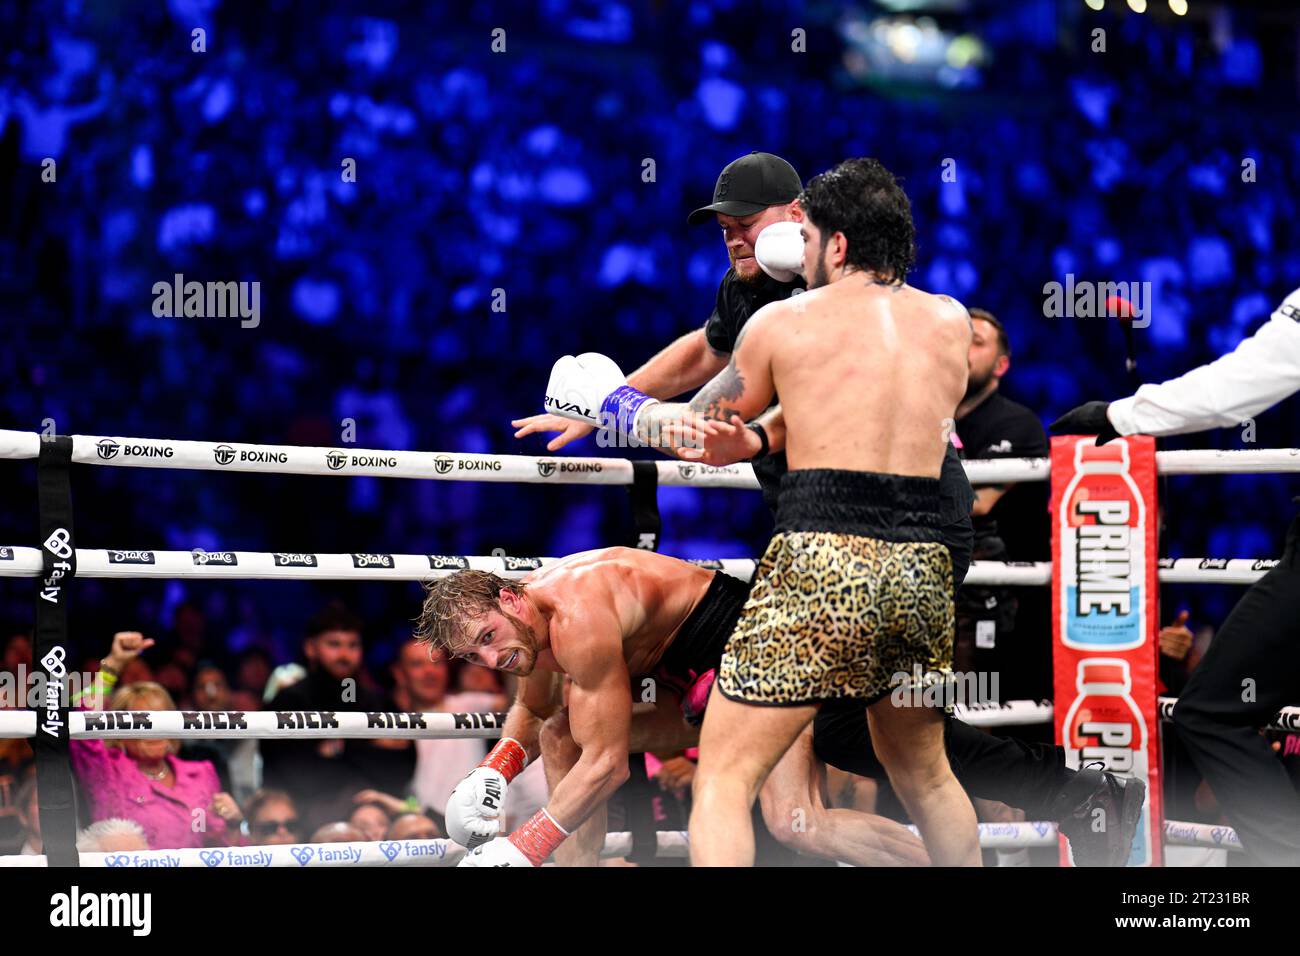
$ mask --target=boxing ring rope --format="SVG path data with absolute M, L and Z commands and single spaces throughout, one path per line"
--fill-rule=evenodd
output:
M 506 713 L 482 712 L 421 712 L 295 711 L 176 711 L 72 711 L 68 713 L 70 739 L 309 739 L 313 738 L 386 739 L 430 739 L 497 738 L 506 718 Z M 36 735 L 38 711 L 0 711 L 0 739 L 31 737 Z
M 550 557 L 427 555 L 383 553 L 343 553 L 275 552 L 88 549 L 77 549 L 77 577 L 96 578 L 205 579 L 288 579 L 337 580 L 368 579 L 419 581 L 446 576 L 466 567 L 516 578 L 561 559 Z M 1251 584 L 1278 563 L 1276 559 L 1161 558 L 1157 574 L 1161 583 L 1198 583 Z M 972 562 L 965 583 L 976 585 L 1042 586 L 1051 584 L 1052 562 L 976 561 Z M 39 577 L 43 571 L 41 553 L 37 548 L 0 546 L 0 577 Z M 759 562 L 752 559 L 690 559 L 689 563 L 724 572 L 749 582 Z
M 464 854 L 464 848 L 448 839 L 388 841 L 131 851 L 111 853 L 89 852 L 80 854 L 81 865 L 98 868 L 169 868 L 274 867 L 281 868 L 454 866 Z M 979 823 L 981 848 L 987 849 L 1053 848 L 1057 843 L 1057 824 L 1041 822 Z M 1165 822 L 1165 845 L 1204 847 L 1238 851 L 1242 848 L 1234 830 L 1229 827 L 1170 821 Z M 689 855 L 688 831 L 656 831 L 656 857 L 663 859 L 686 859 Z M 607 834 L 600 858 L 622 858 L 634 851 L 634 835 L 630 832 L 614 832 Z M 0 867 L 43 867 L 48 864 L 44 855 L 0 856 Z
M 583 458 L 357 449 L 345 444 L 338 447 L 278 445 L 74 435 L 72 462 L 102 466 L 227 471 L 280 474 L 389 477 L 417 479 L 569 484 L 632 485 L 634 480 L 631 460 L 601 457 Z M 1300 472 L 1300 449 L 1213 450 L 1158 451 L 1155 455 L 1159 475 Z M 716 467 L 663 459 L 655 462 L 661 485 L 753 489 L 760 487 L 749 463 Z M 1045 481 L 1051 476 L 1048 458 L 963 461 L 969 479 L 976 484 Z M 0 429 L 0 459 L 22 460 L 38 458 L 42 434 Z
M 73 463 L 124 467 L 526 483 L 635 485 L 636 469 L 629 459 L 462 454 L 71 435 Z M 77 549 L 77 576 L 93 578 L 373 579 L 422 581 L 471 567 L 517 578 L 558 559 L 546 558 L 348 553 L 168 551 Z M 68 714 L 70 738 L 258 738 L 287 737 L 436 738 L 497 736 L 504 714 L 322 712 L 74 712 Z M 79 855 L 89 866 L 323 866 L 450 865 L 464 850 L 447 840 L 168 850 Z M 1157 451 L 1155 468 L 1159 474 L 1300 473 L 1300 448 L 1240 451 Z M 1158 577 L 1162 583 L 1250 584 L 1276 565 L 1276 560 L 1159 558 Z M 717 467 L 675 461 L 654 461 L 658 485 L 755 489 L 759 486 L 748 463 Z M 1051 722 L 1051 702 L 1013 701 L 956 708 L 959 719 L 985 727 Z M 979 585 L 1040 586 L 1052 584 L 1051 562 L 973 562 L 966 581 Z M 1049 480 L 1051 462 L 1044 458 L 963 462 L 969 479 L 976 484 Z M 1045 822 L 980 824 L 981 846 L 993 848 L 1056 846 L 1057 825 Z M 1241 849 L 1232 828 L 1165 820 L 1166 844 Z M 38 577 L 44 572 L 41 552 L 33 548 L 0 546 L 0 577 Z M 36 459 L 40 453 L 41 434 L 0 429 L 0 459 Z M 33 737 L 37 731 L 36 711 L 0 712 L 0 737 Z M 758 563 L 748 558 L 693 561 L 748 581 Z M 657 833 L 659 856 L 680 858 L 689 855 L 685 831 Z M 609 833 L 602 856 L 620 856 L 632 850 L 632 833 Z M 1268 726 L 1293 731 L 1300 729 L 1300 706 L 1284 708 Z M 0 857 L 0 866 L 41 866 L 45 857 Z M 1176 699 L 1159 698 L 1159 717 L 1169 720 Z

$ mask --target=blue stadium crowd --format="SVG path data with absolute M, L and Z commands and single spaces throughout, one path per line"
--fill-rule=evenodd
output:
M 276 2 L 277 16 L 214 0 L 126 3 L 117 12 L 69 1 L 0 6 L 5 65 L 0 84 L 0 287 L 3 292 L 0 428 L 103 435 L 339 446 L 348 420 L 360 448 L 542 455 L 544 440 L 513 440 L 510 419 L 538 412 L 550 364 L 559 355 L 598 349 L 629 370 L 708 317 L 727 258 L 714 226 L 687 227 L 687 211 L 708 202 L 720 167 L 755 148 L 786 156 L 806 178 L 851 155 L 876 155 L 902 179 L 915 209 L 919 257 L 911 282 L 997 314 L 1015 345 L 1003 391 L 1047 422 L 1078 403 L 1132 393 L 1119 324 L 1044 317 L 1043 285 L 1066 278 L 1153 282 L 1152 324 L 1134 333 L 1140 377 L 1156 382 L 1214 358 L 1254 329 L 1300 280 L 1300 214 L 1289 161 L 1300 152 L 1295 77 L 1273 72 L 1268 24 L 1243 13 L 1224 36 L 1199 21 L 1089 14 L 1082 3 L 975 4 L 961 28 L 981 34 L 990 52 L 976 82 L 959 87 L 860 80 L 847 70 L 839 4 L 547 0 L 535 5 L 416 3 L 330 5 L 328 12 Z M 73 474 L 78 541 L 83 547 L 551 555 L 629 541 L 632 528 L 624 489 L 82 468 Z M 306 618 L 339 597 L 367 621 L 367 664 L 378 676 L 397 655 L 418 609 L 418 586 L 82 581 L 77 585 L 73 630 L 91 655 L 117 631 L 178 632 L 196 615 L 207 643 L 190 657 L 220 661 L 231 684 L 249 653 L 272 666 L 295 659 Z M 1277 475 L 1170 479 L 1160 551 L 1168 556 L 1273 557 L 1295 485 Z M 754 557 L 771 527 L 760 497 L 750 492 L 660 489 L 664 552 L 685 557 Z M 180 273 L 188 279 L 260 282 L 261 324 L 243 329 L 237 319 L 156 318 L 151 287 Z M 36 536 L 35 467 L 0 465 L 0 544 L 31 544 Z M 1161 447 L 1292 447 L 1300 414 L 1294 402 L 1243 428 L 1161 442 Z M 1167 589 L 1166 611 L 1188 607 L 1194 627 L 1218 622 L 1236 598 L 1235 588 Z M 0 586 L 0 620 L 9 635 L 31 629 L 32 588 L 14 580 Z M 1093 26 L 1107 28 L 1107 52 L 1091 50 Z M 178 700 L 193 696 L 192 671 L 171 690 Z M 589 439 L 564 453 L 609 455 Z M 794 29 L 807 31 L 806 53 L 790 49 Z

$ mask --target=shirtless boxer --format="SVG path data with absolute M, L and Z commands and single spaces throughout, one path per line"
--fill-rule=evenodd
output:
M 430 584 L 417 631 L 427 642 L 463 659 L 518 675 L 519 687 L 499 742 L 487 759 L 458 786 L 447 806 L 448 835 L 467 846 L 496 834 L 496 813 L 509 780 L 543 749 L 551 796 L 547 806 L 511 835 L 476 848 L 462 866 L 539 865 L 594 813 L 595 826 L 584 827 L 556 858 L 568 863 L 593 863 L 604 838 L 604 802 L 628 778 L 627 757 L 630 752 L 683 749 L 696 745 L 700 731 L 683 718 L 683 702 L 696 676 L 715 669 L 749 588 L 744 582 L 674 558 L 629 548 L 613 548 L 574 555 L 514 582 L 481 571 L 460 571 Z M 823 854 L 861 865 L 922 865 L 929 861 L 919 841 L 898 823 L 855 811 L 825 809 L 810 782 L 811 753 L 793 755 L 768 784 L 791 789 L 790 797 L 827 827 Z M 561 705 L 562 676 L 570 677 L 567 709 Z M 654 703 L 640 704 L 646 686 L 654 686 Z
M 975 813 L 945 759 L 942 715 L 927 708 L 894 707 L 889 699 L 890 675 L 919 667 L 925 687 L 951 679 L 953 567 L 940 538 L 939 474 L 952 415 L 965 390 L 970 319 L 960 303 L 913 289 L 903 281 L 915 260 L 909 201 L 890 173 L 873 159 L 854 159 L 812 179 L 800 199 L 807 294 L 764 307 L 749 321 L 728 366 L 687 405 L 659 403 L 626 385 L 614 362 L 595 353 L 556 362 L 548 388 L 548 408 L 592 410 L 645 440 L 696 417 L 752 420 L 781 394 L 790 471 L 782 481 L 777 526 L 720 669 L 704 722 L 691 825 L 692 862 L 705 865 L 750 865 L 755 851 L 749 811 L 765 778 L 826 700 L 850 698 L 866 703 L 876 750 L 936 864 L 978 866 L 980 859 Z
M 725 643 L 735 627 L 748 592 L 745 583 L 676 559 L 637 550 L 614 548 L 577 555 L 526 577 L 520 586 L 480 571 L 457 572 L 431 588 L 420 623 L 426 639 L 444 648 L 459 647 L 464 658 L 518 671 L 509 640 L 496 635 L 488 651 L 472 645 L 477 620 L 512 629 L 502 610 L 520 587 L 544 619 L 554 655 L 557 598 L 577 607 L 608 601 L 616 594 L 633 603 L 675 592 L 661 614 L 624 607 L 620 619 L 644 627 L 606 655 L 606 666 L 627 668 L 642 660 L 641 643 L 659 654 L 636 668 L 651 668 L 658 699 L 655 705 L 638 704 L 645 681 L 631 678 L 628 754 L 662 746 L 693 747 L 699 732 L 683 719 L 684 714 L 697 718 Z M 945 737 L 957 778 L 970 793 L 1026 810 L 1036 819 L 1058 820 L 1080 862 L 1117 865 L 1128 856 L 1137 818 L 1104 832 L 1095 829 L 1096 809 L 1121 820 L 1116 793 L 1127 806 L 1112 774 L 1066 769 L 1061 749 L 989 735 L 960 721 L 949 720 Z M 500 807 L 509 781 L 526 756 L 544 755 L 552 792 L 580 761 L 583 749 L 574 738 L 573 727 L 591 724 L 585 717 L 570 719 L 571 708 L 585 705 L 571 698 L 568 709 L 559 706 L 555 673 L 534 668 L 521 685 L 502 744 L 456 788 L 445 815 L 450 836 L 470 847 L 497 834 Z M 813 759 L 813 735 L 809 732 L 786 754 L 763 787 L 762 807 L 766 824 L 783 843 L 802 853 L 869 865 L 928 862 L 917 840 L 865 813 L 826 807 L 824 766 Z M 816 738 L 816 757 L 844 772 L 879 778 L 886 774 L 875 757 L 861 714 L 831 713 Z M 555 853 L 557 863 L 594 866 L 605 836 L 603 803 Z M 652 629 L 653 622 L 664 616 L 668 645 Z M 512 636 L 534 640 L 537 624 Z M 805 826 L 790 827 L 797 809 Z

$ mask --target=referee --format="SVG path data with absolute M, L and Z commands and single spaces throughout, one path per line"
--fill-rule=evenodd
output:
M 1281 762 L 1259 731 L 1281 707 L 1300 703 L 1300 519 L 1291 520 L 1281 562 L 1246 591 L 1219 630 L 1175 705 L 1172 721 L 1238 835 L 1251 863 L 1276 866 L 1300 866 L 1300 800 Z M 1158 384 L 1143 385 L 1133 396 L 1113 402 L 1091 402 L 1070 411 L 1050 426 L 1055 433 L 1096 434 L 1099 445 L 1124 434 L 1171 435 L 1237 425 L 1300 390 L 1300 292 L 1297 288 L 1284 301 L 1263 326 L 1231 352 L 1180 377 Z

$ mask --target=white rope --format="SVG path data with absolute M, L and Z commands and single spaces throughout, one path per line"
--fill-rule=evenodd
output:
M 77 549 L 77 576 L 89 578 L 196 579 L 296 579 L 329 580 L 366 579 L 420 581 L 445 576 L 463 568 L 491 571 L 514 579 L 561 559 L 550 557 L 427 555 L 384 553 L 329 553 L 285 552 Z M 1157 576 L 1161 583 L 1252 584 L 1278 563 L 1273 559 L 1236 559 L 1160 558 Z M 966 580 L 967 585 L 1046 586 L 1051 583 L 1051 562 L 972 561 Z M 39 577 L 42 573 L 42 555 L 37 548 L 0 546 L 0 577 Z M 691 560 L 693 564 L 725 572 L 742 580 L 750 580 L 758 564 L 754 559 Z
M 112 853 L 80 853 L 80 862 L 83 867 L 134 868 L 212 868 L 275 867 L 280 868 L 453 866 L 464 856 L 464 848 L 447 839 L 391 841 L 135 851 Z M 980 846 L 985 849 L 1052 847 L 1058 846 L 1058 827 L 1054 822 L 979 823 Z M 1166 820 L 1164 827 L 1166 845 L 1210 847 L 1241 851 L 1239 839 L 1231 827 Z M 656 858 L 681 860 L 690 856 L 688 831 L 660 831 L 656 833 Z M 621 858 L 632 852 L 633 838 L 631 832 L 609 832 L 600 854 L 601 858 Z M 44 855 L 0 856 L 0 867 L 44 867 L 49 865 Z
M 323 447 L 73 435 L 73 462 L 118 467 L 213 470 L 281 474 L 366 476 L 442 480 L 568 484 L 629 485 L 633 483 L 632 463 L 627 459 L 544 457 L 359 449 L 347 446 Z M 1300 448 L 1220 451 L 1165 451 L 1155 453 L 1158 474 L 1276 473 L 1300 471 Z M 717 468 L 679 461 L 656 461 L 660 485 L 757 489 L 758 483 L 749 464 L 741 463 Z M 1044 459 L 998 459 L 963 462 L 971 482 L 978 484 L 1043 481 L 1050 477 L 1050 460 Z M 31 432 L 0 430 L 0 459 L 33 459 L 38 457 L 41 435 Z
M 506 715 L 494 713 L 427 713 L 322 711 L 70 711 L 69 728 L 72 739 L 248 739 L 289 738 L 423 739 L 488 738 L 498 736 Z M 1014 700 L 1000 703 L 956 705 L 954 717 L 976 727 L 1024 726 L 1051 723 L 1055 709 L 1050 701 Z M 42 711 L 0 710 L 0 739 L 32 737 L 38 731 L 37 716 Z M 1267 725 L 1269 729 L 1300 733 L 1300 707 L 1284 707 Z M 1168 722 L 1178 698 L 1159 697 L 1158 716 Z
M 464 856 L 465 849 L 449 839 L 337 843 L 131 851 L 111 853 L 87 852 L 78 855 L 82 867 L 171 868 L 175 867 L 236 868 L 273 867 L 308 868 L 358 866 L 372 867 L 453 866 Z M 0 867 L 41 867 L 49 865 L 44 855 L 24 856 L 0 856 Z
M 1051 848 L 1058 846 L 1058 824 L 1046 821 L 979 824 L 980 845 L 982 849 Z M 1237 851 L 1243 849 L 1235 832 L 1231 827 L 1166 820 L 1164 827 L 1166 845 L 1211 847 Z M 658 831 L 657 836 L 657 856 L 661 858 L 684 858 L 689 856 L 689 831 Z M 623 857 L 632 851 L 632 835 L 628 833 L 609 833 L 601 853 L 601 857 Z M 908 826 L 909 831 L 919 835 L 916 826 Z
M 1051 722 L 1053 708 L 1050 701 L 1015 700 L 998 703 L 990 703 L 959 705 L 954 706 L 954 717 L 972 726 L 986 728 L 1008 726 L 1026 726 Z
M 340 711 L 71 711 L 67 716 L 71 739 L 271 739 L 275 738 L 428 739 L 499 738 L 506 714 L 487 712 L 447 713 L 403 713 Z M 45 711 L 0 710 L 0 738 L 34 737 L 38 731 L 37 716 Z
M 551 457 L 362 449 L 344 445 L 334 447 L 257 444 L 73 435 L 73 462 L 113 467 L 204 470 L 275 474 L 364 476 L 431 480 L 600 485 L 630 485 L 634 482 L 631 460 L 607 457 Z M 746 463 L 717 467 L 665 460 L 656 462 L 660 484 L 670 486 L 758 488 L 751 466 Z M 0 429 L 0 459 L 32 459 L 38 456 L 41 435 Z
M 954 716 L 968 724 L 981 727 L 1014 726 L 1051 723 L 1055 709 L 1052 702 L 1019 700 L 995 704 L 958 705 L 954 707 Z M 1269 729 L 1300 734 L 1300 706 L 1288 706 L 1281 709 L 1265 726 Z M 1174 707 L 1178 701 L 1176 697 L 1163 696 L 1158 698 L 1157 716 L 1164 721 L 1171 721 Z

